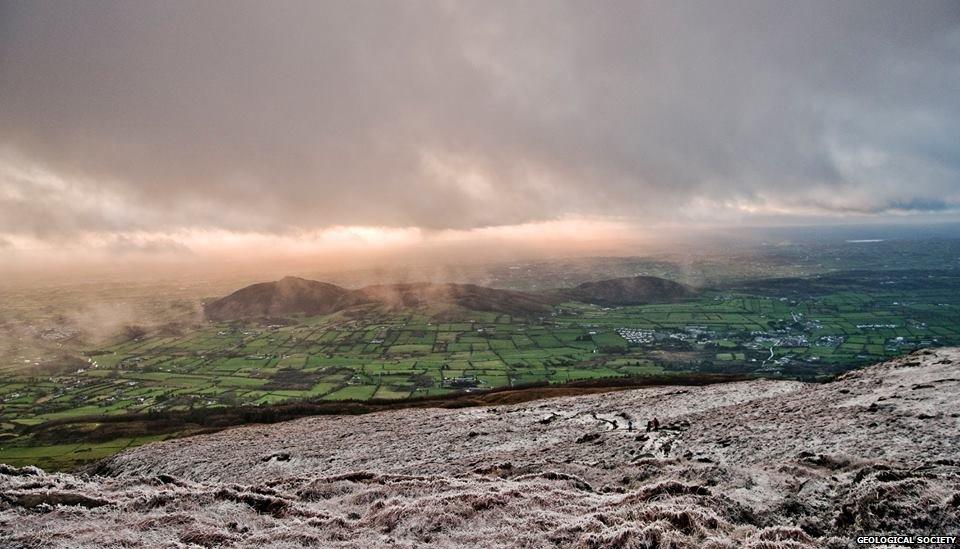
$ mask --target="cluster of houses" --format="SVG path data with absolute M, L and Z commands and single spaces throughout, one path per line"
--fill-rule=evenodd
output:
M 630 344 L 648 344 L 652 343 L 657 339 L 657 335 L 656 331 L 631 328 L 620 328 L 615 331 Z
M 447 388 L 464 389 L 469 390 L 477 387 L 484 383 L 474 375 L 465 375 L 461 376 L 448 378 L 444 378 L 441 383 L 442 387 Z

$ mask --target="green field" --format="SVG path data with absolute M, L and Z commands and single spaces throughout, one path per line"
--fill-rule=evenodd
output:
M 54 375 L 26 375 L 10 369 L 0 386 L 0 462 L 38 463 L 57 468 L 88 461 L 149 440 L 144 438 L 126 438 L 99 443 L 40 447 L 24 430 L 45 422 L 135 413 L 150 413 L 243 405 L 262 406 L 298 400 L 388 400 L 501 387 L 668 374 L 672 372 L 748 373 L 772 377 L 816 379 L 927 346 L 960 345 L 960 278 L 945 275 L 935 283 L 906 287 L 870 282 L 816 288 L 806 293 L 772 286 L 706 291 L 696 299 L 679 303 L 608 308 L 580 303 L 564 303 L 542 318 L 524 319 L 502 314 L 465 311 L 455 320 L 433 318 L 421 311 L 390 312 L 369 308 L 328 316 L 292 319 L 280 326 L 238 322 L 214 324 L 182 336 L 141 338 L 87 351 L 85 367 Z

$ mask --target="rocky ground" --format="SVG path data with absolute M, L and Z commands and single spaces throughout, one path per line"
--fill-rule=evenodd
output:
M 48 474 L 33 468 L 0 467 L 0 547 L 583 547 L 645 547 L 766 548 L 849 547 L 860 534 L 957 535 L 960 531 L 960 357 L 958 348 L 920 353 L 851 373 L 836 382 L 815 385 L 783 381 L 754 381 L 702 387 L 664 387 L 549 400 L 495 408 L 408 410 L 348 417 L 318 417 L 278 424 L 237 428 L 215 434 L 148 445 L 115 456 L 87 474 Z M 661 430 L 644 432 L 647 419 L 657 416 Z

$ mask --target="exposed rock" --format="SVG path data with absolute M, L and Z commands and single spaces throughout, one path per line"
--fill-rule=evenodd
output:
M 308 418 L 281 424 L 242 427 L 218 433 L 156 443 L 126 451 L 97 466 L 98 476 L 44 473 L 33 468 L 0 467 L 0 547 L 92 548 L 105 546 L 282 548 L 301 547 L 645 547 L 784 548 L 849 547 L 857 535 L 953 533 L 960 527 L 960 384 L 936 381 L 956 378 L 957 349 L 940 349 L 849 373 L 835 383 L 819 384 L 762 380 L 691 388 L 652 388 L 481 409 L 414 409 L 358 416 Z M 643 419 L 656 415 L 665 427 L 650 433 L 631 431 L 625 417 Z M 934 389 L 904 391 L 916 385 L 935 385 Z

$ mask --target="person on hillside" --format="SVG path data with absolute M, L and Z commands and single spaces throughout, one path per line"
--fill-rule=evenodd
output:
M 654 431 L 660 430 L 659 429 L 659 427 L 660 425 L 658 420 L 655 416 L 652 421 L 652 427 Z

